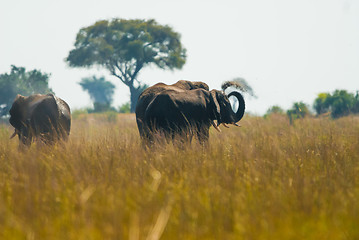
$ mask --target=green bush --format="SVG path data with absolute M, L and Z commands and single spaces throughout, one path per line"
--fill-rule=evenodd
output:
M 129 102 L 122 104 L 119 108 L 119 113 L 130 113 L 131 108 L 130 106 L 130 102 Z
M 279 106 L 275 105 L 269 108 L 264 116 L 264 118 L 268 118 L 270 115 L 275 114 L 283 114 L 284 112 L 284 110 Z
M 358 92 L 354 97 L 354 93 L 350 93 L 345 90 L 335 90 L 332 94 L 326 93 L 320 93 L 314 102 L 313 106 L 315 110 L 318 115 L 325 113 L 330 113 L 333 118 L 337 118 L 349 115 L 349 114 L 358 113 L 359 111 L 359 99 Z
M 293 125 L 294 120 L 306 117 L 306 116 L 310 115 L 310 111 L 309 110 L 308 105 L 302 102 L 296 102 L 295 104 L 294 102 L 292 109 L 290 109 L 287 111 L 287 115 L 289 119 L 291 125 L 292 123 Z

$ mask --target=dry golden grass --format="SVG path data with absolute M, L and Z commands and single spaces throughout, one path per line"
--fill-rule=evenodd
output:
M 210 148 L 205 150 L 194 144 L 185 149 L 177 149 L 170 144 L 151 151 L 146 151 L 141 148 L 134 115 L 94 115 L 82 115 L 73 121 L 73 127 L 69 142 L 51 147 L 38 147 L 34 144 L 28 151 L 18 152 L 18 141 L 8 139 L 12 132 L 10 126 L 0 125 L 0 239 L 160 239 L 355 239 L 359 239 L 359 117 L 348 117 L 333 121 L 329 119 L 306 119 L 296 121 L 292 127 L 284 116 L 273 116 L 268 119 L 245 117 L 241 123 L 242 128 L 222 129 L 222 133 L 211 131 Z

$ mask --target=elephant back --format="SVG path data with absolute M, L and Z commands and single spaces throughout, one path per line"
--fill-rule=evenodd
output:
M 66 117 L 71 118 L 70 108 L 66 102 L 60 98 L 59 98 L 55 96 L 53 96 L 56 102 L 56 103 L 60 117 L 62 115 Z

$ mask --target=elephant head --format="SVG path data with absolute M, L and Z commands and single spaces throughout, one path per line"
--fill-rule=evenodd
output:
M 10 138 L 12 138 L 18 135 L 20 142 L 21 142 L 26 145 L 30 145 L 31 143 L 32 137 L 32 133 L 30 130 L 30 122 L 29 118 L 27 118 L 28 107 L 27 106 L 27 98 L 23 96 L 18 94 L 15 99 L 9 112 L 11 117 L 10 117 L 9 121 L 11 125 L 15 128 L 14 132 Z
M 27 97 L 21 95 L 17 95 L 9 112 L 10 116 L 9 123 L 16 129 L 11 137 L 12 138 L 18 135 L 20 143 L 27 146 L 30 146 L 33 139 L 36 138 L 43 140 L 44 142 L 51 143 L 56 138 L 68 136 L 70 130 L 71 120 L 70 110 L 67 104 L 61 99 L 56 97 L 52 94 L 42 95 L 38 94 Z
M 218 126 L 222 123 L 225 127 L 229 127 L 225 124 L 232 124 L 238 126 L 237 122 L 241 120 L 244 114 L 245 108 L 245 103 L 243 97 L 239 92 L 235 91 L 232 92 L 227 95 L 222 91 L 214 90 L 210 90 L 210 98 L 213 108 L 214 115 L 213 120 L 217 120 L 217 124 L 213 122 L 215 129 L 219 130 Z M 238 108 L 236 112 L 233 110 L 229 99 L 231 96 L 236 97 L 238 104 Z

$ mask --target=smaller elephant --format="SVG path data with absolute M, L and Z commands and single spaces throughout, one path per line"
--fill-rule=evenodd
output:
M 53 144 L 55 141 L 60 139 L 67 140 L 70 133 L 71 123 L 71 113 L 68 104 L 63 100 L 51 94 L 44 95 L 40 94 L 37 94 L 26 97 L 18 94 L 15 99 L 9 112 L 10 116 L 9 123 L 16 129 L 10 138 L 14 138 L 18 134 L 20 146 L 30 146 L 33 140 L 37 140 L 46 144 Z

